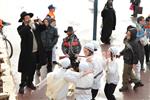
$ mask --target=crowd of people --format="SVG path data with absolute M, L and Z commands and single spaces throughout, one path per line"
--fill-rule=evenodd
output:
M 150 15 L 146 19 L 142 16 L 138 17 L 138 8 L 140 4 L 141 0 L 130 0 L 134 7 L 133 10 L 133 16 L 132 20 L 135 26 L 129 25 L 127 28 L 126 35 L 123 42 L 125 46 L 121 52 L 118 51 L 117 47 L 111 45 L 107 50 L 102 53 L 102 58 L 97 55 L 99 48 L 94 42 L 90 41 L 83 45 L 81 45 L 80 39 L 76 35 L 73 26 L 69 26 L 64 32 L 67 36 L 63 40 L 61 46 L 62 51 L 64 56 L 60 61 L 56 61 L 56 51 L 58 39 L 59 38 L 58 31 L 56 27 L 55 8 L 53 5 L 48 6 L 49 11 L 43 20 L 39 19 L 31 19 L 35 15 L 32 13 L 28 13 L 24 10 L 20 15 L 20 19 L 17 21 L 23 24 L 18 26 L 17 30 L 21 39 L 21 49 L 18 64 L 18 70 L 21 74 L 21 81 L 19 87 L 19 93 L 24 94 L 25 87 L 35 90 L 38 88 L 42 88 L 43 84 L 47 86 L 47 90 L 45 92 L 46 96 L 51 100 L 67 100 L 68 91 L 73 90 L 75 100 L 95 100 L 100 88 L 101 84 L 101 80 L 104 75 L 106 75 L 106 80 L 104 90 L 105 95 L 108 100 L 116 100 L 114 92 L 120 79 L 118 69 L 117 59 L 121 56 L 123 56 L 124 65 L 123 68 L 122 82 L 122 86 L 119 90 L 120 92 L 124 92 L 129 90 L 131 82 L 135 84 L 132 90 L 135 90 L 140 87 L 145 85 L 141 81 L 140 71 L 145 71 L 144 65 L 144 61 L 145 61 L 147 65 L 150 65 L 149 55 L 150 51 L 149 49 L 150 27 Z M 115 30 L 116 22 L 116 13 L 113 7 L 113 0 L 108 0 L 104 7 L 101 14 L 102 18 L 102 27 L 101 36 L 100 40 L 105 44 L 110 44 L 110 38 L 113 30 Z M 0 28 L 2 28 L 4 24 L 8 24 L 1 20 L 0 21 Z M 35 74 L 37 78 L 38 76 L 38 81 L 34 82 L 37 84 L 33 84 Z M 81 48 L 83 49 L 84 56 L 80 56 Z M 144 55 L 145 55 L 146 60 L 144 60 Z

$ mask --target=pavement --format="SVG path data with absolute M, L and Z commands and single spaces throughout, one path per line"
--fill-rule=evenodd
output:
M 115 95 L 117 100 L 150 100 L 150 76 L 149 78 L 150 74 L 150 70 L 147 68 L 150 67 L 145 65 L 146 70 L 145 71 L 141 71 L 141 79 L 144 84 L 144 86 L 143 87 L 139 87 L 135 92 L 133 89 L 134 84 L 131 84 L 131 86 L 128 92 L 119 92 L 119 88 L 121 87 L 121 80 L 122 82 L 121 74 L 122 76 L 123 61 L 121 57 L 119 60 L 118 58 L 118 64 L 120 67 L 119 69 L 120 79 L 119 83 L 115 91 L 114 95 Z M 46 85 L 45 87 L 39 90 L 38 88 L 36 91 L 31 91 L 30 89 L 26 88 L 25 90 L 25 94 L 23 95 L 18 94 L 18 100 L 48 100 L 46 96 L 45 97 L 45 93 Z M 103 89 L 104 89 L 105 81 L 105 77 L 103 77 L 101 83 L 102 84 L 97 97 L 96 100 L 106 100 L 106 99 Z M 106 49 L 110 46 L 108 45 L 101 45 L 103 51 L 104 50 L 108 50 Z M 74 100 L 72 95 L 72 97 L 68 97 L 68 100 Z
M 10 94 L 10 100 L 47 100 L 46 96 L 45 95 L 45 90 L 46 86 L 40 90 L 32 91 L 30 89 L 26 88 L 25 90 L 25 94 L 23 95 L 18 94 L 18 90 L 20 81 L 20 73 L 17 72 L 18 59 L 20 50 L 20 38 L 16 30 L 17 26 L 21 23 L 17 23 L 21 12 L 24 11 L 34 12 L 35 16 L 37 16 L 40 18 L 44 17 L 47 12 L 47 8 L 48 4 L 52 4 L 56 5 L 57 24 L 58 30 L 60 37 L 58 43 L 58 45 L 60 45 L 62 38 L 65 36 L 63 32 L 65 28 L 69 25 L 72 25 L 76 31 L 78 37 L 82 39 L 82 44 L 83 44 L 92 38 L 93 13 L 92 13 L 88 10 L 93 7 L 93 3 L 88 1 L 94 1 L 92 0 L 43 0 L 45 1 L 37 0 L 0 0 L 0 6 L 1 18 L 2 18 L 7 21 L 12 23 L 12 25 L 5 28 L 4 32 L 13 45 L 13 57 L 9 60 L 6 56 L 5 50 L 1 48 L 2 44 L 0 40 L 0 50 L 5 51 L 2 53 L 4 53 L 3 57 L 5 58 L 5 64 L 1 65 L 6 69 L 5 75 L 7 76 L 3 76 L 4 84 L 4 91 L 9 94 Z M 130 4 L 128 0 L 114 0 L 114 7 L 116 11 L 117 17 L 117 23 L 116 30 L 113 32 L 111 45 L 116 46 L 121 49 L 123 48 L 123 44 L 122 42 L 126 31 L 126 27 L 130 24 L 134 25 L 131 21 L 130 17 L 131 11 L 129 11 L 129 8 Z M 144 87 L 141 87 L 136 90 L 138 91 L 132 91 L 133 85 L 132 83 L 131 88 L 128 92 L 122 93 L 118 91 L 121 86 L 121 80 L 123 66 L 123 62 L 122 58 L 118 59 L 118 60 L 120 79 L 119 83 L 114 94 L 115 94 L 117 100 L 150 100 L 150 71 L 148 70 L 146 65 L 143 66 L 147 69 L 143 72 L 141 72 L 141 79 L 144 84 Z M 103 45 L 99 40 L 101 28 L 100 28 L 102 19 L 101 21 L 100 12 L 98 15 L 98 24 L 97 39 L 103 52 L 104 51 L 110 46 L 108 45 Z M 143 0 L 141 4 L 142 7 L 143 5 L 143 15 L 146 16 L 149 14 L 149 7 L 150 3 L 149 0 Z M 96 100 L 106 100 L 103 89 L 104 87 L 105 82 L 105 78 L 104 77 L 101 83 L 102 83 L 102 85 L 99 91 L 99 93 Z M 99 3 L 99 12 L 102 10 L 106 0 L 100 0 Z M 60 46 L 58 46 L 58 55 L 63 55 L 60 51 Z M 73 100 L 73 97 L 68 97 L 68 100 Z M 35 7 L 34 8 L 32 4 L 36 3 Z M 85 15 L 83 16 L 78 16 L 80 15 Z M 12 12 L 10 12 L 10 8 Z M 77 11 L 78 15 L 75 11 Z M 39 8 L 40 5 L 40 10 Z

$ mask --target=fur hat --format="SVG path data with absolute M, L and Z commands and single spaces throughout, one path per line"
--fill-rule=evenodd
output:
M 94 44 L 92 43 L 86 43 L 84 47 L 85 48 L 93 52 L 94 52 Z
M 69 58 L 66 58 L 62 59 L 60 63 L 63 68 L 68 68 L 70 65 L 71 64 Z

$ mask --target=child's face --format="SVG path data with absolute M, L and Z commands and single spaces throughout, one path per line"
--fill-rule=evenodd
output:
M 144 17 L 139 23 L 143 25 L 145 25 L 145 22 Z
M 103 51 L 103 56 L 106 58 L 110 58 L 111 56 L 111 52 L 109 51 L 105 51 L 104 53 Z
M 150 25 L 150 19 L 148 22 L 147 20 L 147 25 Z
M 50 12 L 55 12 L 55 9 L 49 9 Z
M 88 49 L 84 48 L 83 51 L 85 56 L 87 57 L 90 53 Z

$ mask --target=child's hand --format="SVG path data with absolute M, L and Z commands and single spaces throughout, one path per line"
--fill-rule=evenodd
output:
M 92 69 L 87 69 L 85 70 L 84 71 L 84 75 L 86 75 L 94 72 L 93 71 Z

